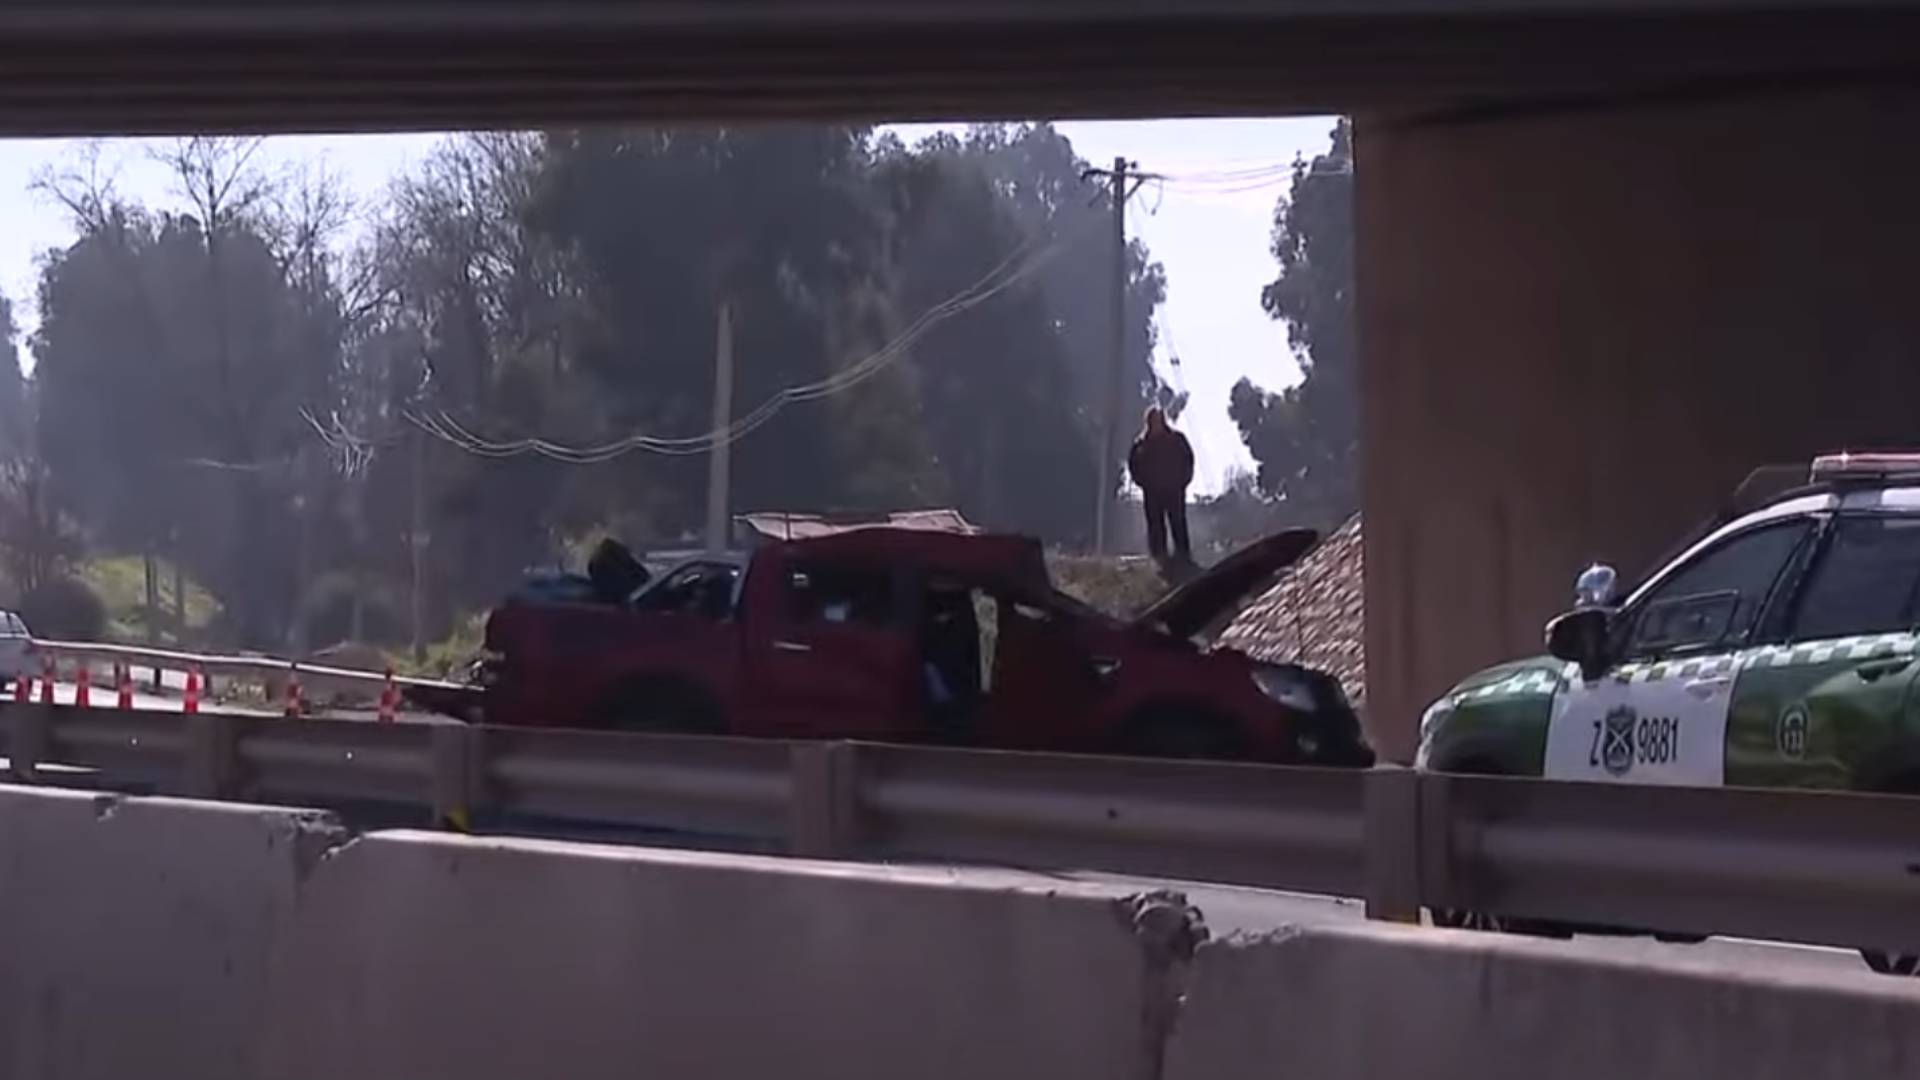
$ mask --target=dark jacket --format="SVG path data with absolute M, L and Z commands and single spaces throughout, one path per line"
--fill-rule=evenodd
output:
M 1133 480 L 1144 492 L 1169 496 L 1182 495 L 1192 479 L 1194 470 L 1194 456 L 1189 442 L 1183 434 L 1169 427 L 1157 433 L 1144 433 L 1133 443 L 1128 458 L 1128 467 Z

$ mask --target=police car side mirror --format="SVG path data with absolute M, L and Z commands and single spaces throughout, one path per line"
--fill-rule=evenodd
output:
M 1609 634 L 1609 616 L 1607 611 L 1597 608 L 1583 607 L 1558 616 L 1548 623 L 1546 629 L 1546 644 L 1548 652 L 1555 658 L 1580 665 L 1584 678 L 1591 680 L 1599 677 L 1610 664 L 1607 649 Z

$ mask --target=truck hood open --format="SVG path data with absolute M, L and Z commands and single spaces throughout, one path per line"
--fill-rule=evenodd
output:
M 1242 548 L 1173 589 L 1135 617 L 1135 625 L 1161 628 L 1177 637 L 1191 638 L 1243 605 L 1250 596 L 1268 588 L 1275 579 L 1315 545 L 1319 534 L 1313 529 L 1297 528 L 1279 531 Z

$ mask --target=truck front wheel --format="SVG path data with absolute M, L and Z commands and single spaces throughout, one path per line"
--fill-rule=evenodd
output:
M 1245 740 L 1237 726 L 1228 718 L 1197 707 L 1192 708 L 1170 705 L 1146 709 L 1126 725 L 1120 741 L 1121 752 L 1133 756 L 1180 759 L 1233 760 L 1246 758 Z
M 723 734 L 725 725 L 720 709 L 707 692 L 680 680 L 648 679 L 629 684 L 616 694 L 603 710 L 601 726 L 615 730 L 637 733 L 711 735 Z

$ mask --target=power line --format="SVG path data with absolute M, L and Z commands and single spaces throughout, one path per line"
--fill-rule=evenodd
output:
M 723 428 L 685 437 L 665 437 L 635 434 L 594 446 L 569 446 L 539 437 L 497 442 L 474 433 L 445 409 L 431 411 L 403 410 L 403 419 L 427 434 L 480 458 L 500 459 L 532 454 L 569 464 L 599 464 L 636 451 L 672 456 L 695 456 L 735 442 L 768 423 L 787 406 L 838 394 L 870 379 L 907 354 L 909 348 L 939 323 L 980 305 L 1032 277 L 1070 244 L 1070 234 L 1046 243 L 1044 237 L 1029 238 L 972 286 L 929 308 L 891 342 L 851 366 L 818 381 L 780 390 L 752 411 Z
M 1297 157 L 1293 162 L 1243 170 L 1177 174 L 1153 174 L 1150 178 L 1178 190 L 1220 195 L 1239 194 L 1279 187 L 1302 177 L 1352 175 L 1351 164 L 1335 165 L 1325 158 L 1317 158 L 1310 162 Z

